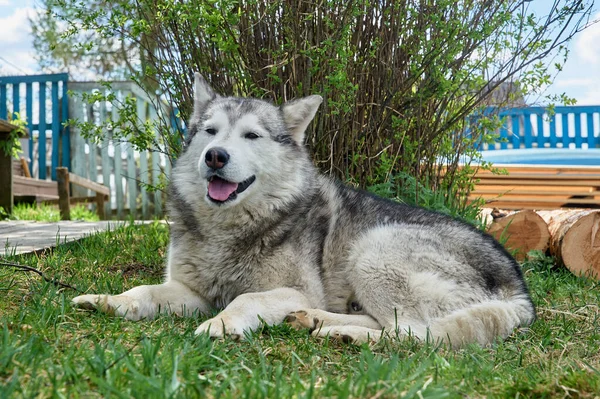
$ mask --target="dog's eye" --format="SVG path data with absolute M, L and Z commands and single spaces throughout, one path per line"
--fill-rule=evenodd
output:
M 208 128 L 204 130 L 210 135 L 216 135 L 217 131 L 216 129 L 212 128 Z
M 246 133 L 244 136 L 247 139 L 253 140 L 259 138 L 260 136 L 255 133 L 251 132 Z

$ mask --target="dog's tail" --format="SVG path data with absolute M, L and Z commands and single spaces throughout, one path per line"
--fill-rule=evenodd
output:
M 485 301 L 453 312 L 446 316 L 432 321 L 429 327 L 429 333 L 432 338 L 448 342 L 454 347 L 461 347 L 468 343 L 478 343 L 483 346 L 493 343 L 498 337 L 507 338 L 518 326 L 527 326 L 535 320 L 535 309 L 527 294 L 513 296 L 509 299 Z

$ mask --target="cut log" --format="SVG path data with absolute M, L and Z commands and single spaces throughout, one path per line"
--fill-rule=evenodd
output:
M 547 223 L 551 234 L 550 247 L 550 253 L 572 272 L 577 275 L 587 276 L 600 279 L 600 210 L 555 210 L 553 211 L 539 211 L 538 213 Z
M 509 212 L 495 209 L 488 213 L 494 218 L 492 222 L 488 227 L 488 233 L 502 243 L 508 250 L 512 252 L 516 259 L 520 261 L 524 260 L 529 252 L 533 250 L 546 251 L 549 245 L 550 235 L 546 222 L 536 213 L 530 210 L 525 210 L 517 212 Z

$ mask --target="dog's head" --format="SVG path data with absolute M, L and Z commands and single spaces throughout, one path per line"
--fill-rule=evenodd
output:
M 320 96 L 315 95 L 285 103 L 279 107 L 265 101 L 251 98 L 222 97 L 216 94 L 202 77 L 196 73 L 195 82 L 194 111 L 189 123 L 188 147 L 183 157 L 190 166 L 194 165 L 198 179 L 197 184 L 206 202 L 212 206 L 233 206 L 253 198 L 258 201 L 268 201 L 269 197 L 283 199 L 287 195 L 293 197 L 299 186 L 300 178 L 306 178 L 301 169 L 309 164 L 304 147 L 305 130 L 313 118 L 322 100 Z

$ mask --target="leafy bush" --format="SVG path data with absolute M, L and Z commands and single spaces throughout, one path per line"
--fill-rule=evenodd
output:
M 0 140 L 0 152 L 12 158 L 17 158 L 21 151 L 21 147 L 20 138 L 25 137 L 26 127 L 26 121 L 20 117 L 19 113 L 15 112 L 13 118 L 8 121 L 16 128 L 7 134 L 9 135 L 2 140 Z
M 66 27 L 61 36 L 44 34 L 44 17 L 37 27 L 37 45 L 46 62 L 65 60 L 65 50 L 114 77 L 121 73 L 139 83 L 159 103 L 168 102 L 185 121 L 192 110 L 193 71 L 200 71 L 220 93 L 258 96 L 279 103 L 295 97 L 318 93 L 326 99 L 308 134 L 308 142 L 319 168 L 363 187 L 388 183 L 404 184 L 397 176 L 414 175 L 419 182 L 453 199 L 468 190 L 473 169 L 459 169 L 459 162 L 478 158 L 477 143 L 494 141 L 498 118 L 468 118 L 489 105 L 537 91 L 551 81 L 549 63 L 553 61 L 558 69 L 568 53 L 564 44 L 587 24 L 592 4 L 588 1 L 570 0 L 551 2 L 547 16 L 534 16 L 528 9 L 529 0 L 489 1 L 470 0 L 404 1 L 387 0 L 329 1 L 322 2 L 279 0 L 196 0 L 183 2 L 172 0 L 85 0 L 45 0 L 48 18 L 58 18 Z M 167 117 L 161 127 L 169 153 L 177 155 L 182 139 L 169 133 L 170 121 Z M 137 133 L 133 109 L 121 126 L 135 126 L 123 134 L 129 138 L 144 137 L 148 127 L 141 126 Z M 516 89 L 499 96 L 506 82 Z M 97 56 L 109 52 L 112 57 Z

